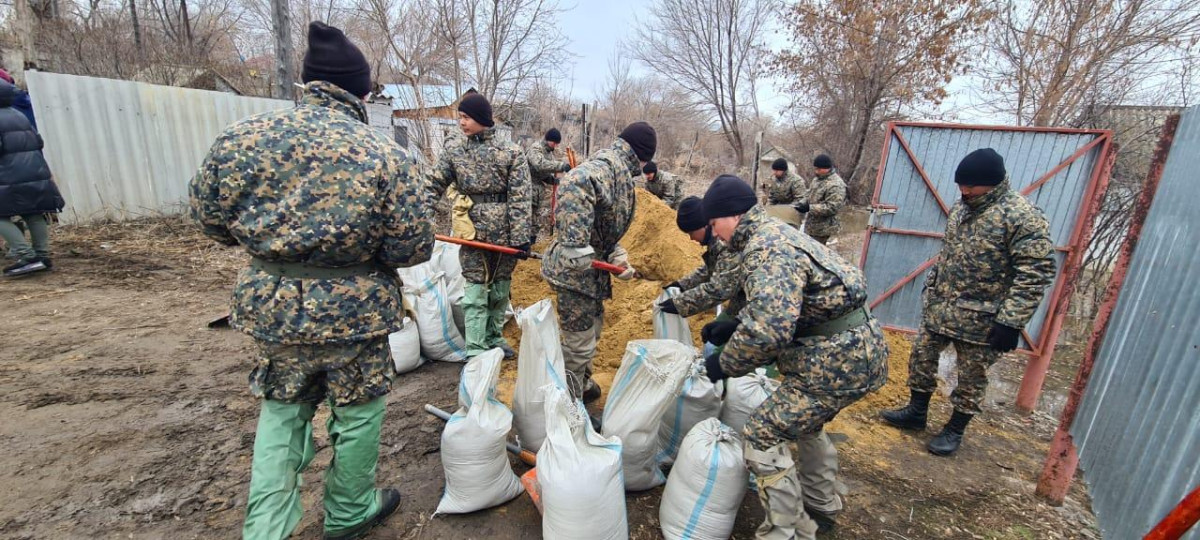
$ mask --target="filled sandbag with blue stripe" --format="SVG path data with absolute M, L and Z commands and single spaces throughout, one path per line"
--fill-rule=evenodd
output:
M 660 505 L 660 523 L 663 535 L 668 540 L 724 540 L 729 538 L 733 530 L 738 510 L 747 489 L 748 473 L 743 460 L 742 444 L 733 430 L 715 418 L 710 418 L 695 425 L 684 439 L 664 490 Z

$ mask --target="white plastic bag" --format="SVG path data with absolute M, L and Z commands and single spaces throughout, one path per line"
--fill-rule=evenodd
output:
M 719 417 L 722 408 L 721 383 L 714 385 L 705 373 L 703 358 L 694 361 L 683 383 L 681 392 L 664 414 L 659 432 L 659 445 L 662 449 L 659 456 L 660 463 L 668 464 L 673 462 L 683 439 L 696 424 L 706 419 Z
M 624 540 L 629 538 L 624 485 L 622 481 L 622 442 L 618 437 L 603 438 L 592 427 L 582 403 L 571 399 L 566 391 L 554 385 L 543 386 L 546 437 L 537 455 L 537 478 L 541 489 L 543 538 L 547 540 Z
M 397 373 L 404 373 L 414 370 L 423 364 L 424 360 L 420 354 L 420 340 L 416 322 L 405 316 L 402 329 L 388 336 L 389 347 L 395 368 Z
M 665 539 L 723 540 L 729 538 L 734 527 L 738 510 L 747 489 L 749 475 L 743 460 L 742 444 L 735 432 L 715 418 L 709 418 L 695 425 L 685 438 L 674 466 L 671 471 L 660 504 L 660 523 Z
M 459 258 L 461 245 L 439 241 L 435 241 L 435 246 L 429 262 L 432 266 L 432 271 L 439 271 L 444 273 L 447 287 L 447 294 L 451 304 L 456 305 L 460 304 L 465 292 L 465 280 Z
M 939 353 L 937 377 L 945 383 L 937 386 L 944 397 L 949 398 L 957 386 L 958 381 L 957 358 L 957 354 L 953 347 L 948 347 Z
M 565 390 L 564 362 L 557 319 L 550 299 L 544 299 L 521 311 L 517 318 L 521 331 L 521 337 L 518 360 L 518 370 L 513 399 L 514 424 L 522 448 L 537 452 L 546 436 L 543 386 L 549 384 Z
M 506 437 L 512 426 L 512 413 L 494 397 L 503 353 L 497 348 L 473 357 L 464 367 L 460 384 L 468 397 L 467 403 L 450 417 L 442 434 L 440 453 L 445 476 L 445 491 L 435 513 L 468 513 L 502 504 L 514 498 L 525 490 L 512 470 L 506 454 Z
M 410 304 L 416 312 L 422 354 L 432 360 L 452 362 L 466 362 L 466 348 L 465 341 L 454 321 L 445 285 L 443 272 L 428 274 L 421 282 L 411 282 L 402 276 L 404 293 L 411 296 Z M 420 277 L 421 273 L 415 273 L 415 277 Z
M 625 354 L 604 408 L 601 432 L 607 437 L 619 437 L 623 443 L 623 469 L 626 489 L 632 491 L 646 490 L 663 484 L 666 479 L 659 467 L 659 431 L 663 416 L 678 395 L 696 353 L 694 348 L 672 340 L 636 340 L 628 343 Z
M 686 319 L 680 315 L 663 312 L 658 306 L 661 302 L 679 295 L 681 291 L 676 287 L 672 287 L 663 291 L 655 301 L 652 308 L 654 339 L 672 339 L 689 346 L 695 347 L 692 333 Z
M 726 379 L 725 384 L 725 396 L 720 416 L 721 422 L 740 434 L 745 424 L 753 413 L 779 386 L 779 381 L 770 378 L 765 375 L 765 369 L 759 368 L 754 373 L 741 377 Z

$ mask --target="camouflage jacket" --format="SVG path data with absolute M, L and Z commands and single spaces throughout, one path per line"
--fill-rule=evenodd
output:
M 566 172 L 571 169 L 567 162 L 557 157 L 555 149 L 550 148 L 545 141 L 535 141 L 529 148 L 527 152 L 530 174 L 533 180 L 544 185 L 552 185 L 558 182 L 553 173 Z
M 569 267 L 563 248 L 578 248 L 593 247 L 597 260 L 607 260 L 632 222 L 636 204 L 634 177 L 641 172 L 639 161 L 627 142 L 618 138 L 611 147 L 601 150 L 584 163 L 573 169 L 563 177 L 558 189 L 558 200 L 555 216 L 555 239 L 547 251 L 542 267 L 542 274 L 551 285 L 598 299 L 611 298 L 611 285 L 610 274 L 594 269 L 579 271 Z
M 811 183 L 809 188 L 807 201 L 810 206 L 805 227 L 806 232 L 813 236 L 833 236 L 840 232 L 840 222 L 837 215 L 846 203 L 846 185 L 838 173 L 834 172 L 822 177 L 815 177 Z
M 958 202 L 951 211 L 939 260 L 927 275 L 924 293 L 923 324 L 934 332 L 972 343 L 984 344 L 993 322 L 1014 328 L 1024 328 L 1033 316 L 1055 274 L 1054 248 L 1049 235 L 1049 225 L 1041 211 L 1012 189 L 1006 180 L 989 193 L 968 202 Z
M 409 266 L 429 259 L 433 245 L 432 208 L 424 199 L 425 181 L 396 144 L 369 127 L 362 102 L 330 83 L 317 81 L 308 84 L 296 108 L 262 113 L 233 124 L 219 136 L 189 186 L 191 211 L 206 235 L 226 245 L 241 245 L 251 256 L 274 262 L 301 262 L 323 267 L 340 267 L 372 262 L 387 267 Z M 248 268 L 239 275 L 234 292 L 231 325 L 261 340 L 290 345 L 353 342 L 384 336 L 399 329 L 404 315 L 397 277 L 387 268 L 368 275 L 331 279 L 285 278 Z
M 673 209 L 677 209 L 683 198 L 682 193 L 682 180 L 677 175 L 664 171 L 657 171 L 654 180 L 645 180 L 647 190 L 662 200 Z
M 776 361 L 781 374 L 809 393 L 832 395 L 862 394 L 880 388 L 886 379 L 887 351 L 881 328 L 872 316 L 867 324 L 829 336 L 793 338 L 797 328 L 806 328 L 838 318 L 866 304 L 867 291 L 865 279 L 859 270 L 845 261 L 833 251 L 779 220 L 769 218 L 761 207 L 756 206 L 743 215 L 731 238 L 730 249 L 741 254 L 743 269 L 742 289 L 748 301 L 737 317 L 741 323 L 719 357 L 722 368 L 729 376 L 740 376 Z
M 532 210 L 533 189 L 526 154 L 515 144 L 497 139 L 493 128 L 486 129 L 443 151 L 431 174 L 432 200 L 439 200 L 449 186 L 454 185 L 458 192 L 471 198 L 474 202 L 468 214 L 476 230 L 476 240 L 499 245 L 518 246 L 530 241 L 533 233 Z
M 704 265 L 678 281 L 683 292 L 675 297 L 673 301 L 681 316 L 688 317 L 712 308 L 721 302 L 734 298 L 739 289 L 741 281 L 741 266 L 738 254 L 729 249 L 727 245 L 714 236 L 710 242 L 707 250 L 703 255 Z
M 772 205 L 793 205 L 806 199 L 808 190 L 803 177 L 789 170 L 782 179 L 770 178 L 766 184 L 767 192 L 767 204 Z

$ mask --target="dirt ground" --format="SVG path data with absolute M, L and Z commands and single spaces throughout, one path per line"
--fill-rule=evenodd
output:
M 119 224 L 55 229 L 55 271 L 1 284 L 0 400 L 0 468 L 7 474 L 0 496 L 0 538 L 228 538 L 238 536 L 244 510 L 257 407 L 245 384 L 254 351 L 250 339 L 234 331 L 205 329 L 205 321 L 226 311 L 232 281 L 244 259 L 237 251 L 212 245 L 181 220 L 168 218 Z M 1004 380 L 1020 372 L 1019 358 L 998 366 L 986 413 L 972 425 L 963 449 L 954 458 L 934 458 L 922 448 L 934 433 L 902 434 L 875 420 L 878 410 L 904 401 L 904 365 L 894 361 L 888 387 L 845 411 L 829 428 L 839 449 L 846 508 L 831 539 L 1000 539 L 1099 538 L 1082 486 L 1076 485 L 1063 508 L 1051 508 L 1031 494 L 1056 420 L 1044 412 L 1025 417 L 1012 413 Z M 379 484 L 399 486 L 405 498 L 400 512 L 370 538 L 539 538 L 539 516 L 527 497 L 472 515 L 431 517 L 444 485 L 438 452 L 441 423 L 421 411 L 425 403 L 453 409 L 460 365 L 433 363 L 400 377 L 388 399 L 379 472 Z M 322 474 L 331 457 L 322 421 L 317 423 L 318 455 L 304 479 L 305 514 L 297 538 L 320 538 Z M 658 489 L 628 496 L 632 538 L 658 538 Z M 762 514 L 755 495 L 745 497 L 734 538 L 750 538 Z M 856 234 L 840 238 L 838 248 L 857 261 Z M 950 414 L 945 400 L 937 397 L 932 415 L 938 426 Z M 1060 393 L 1069 376 L 1049 379 L 1048 391 Z M 890 336 L 892 347 L 905 347 L 904 337 Z

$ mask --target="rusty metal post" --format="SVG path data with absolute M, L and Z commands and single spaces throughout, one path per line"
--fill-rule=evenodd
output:
M 1078 458 L 1070 431 L 1089 381 L 1096 359 L 1101 347 L 1122 286 L 1128 273 L 1130 263 L 1145 221 L 1157 191 L 1180 119 L 1177 113 L 1167 118 L 1148 174 L 1131 219 L 1130 228 L 1122 245 L 1114 271 L 1105 290 L 1102 304 L 1093 325 L 1093 330 L 1063 411 L 1036 488 L 1036 494 L 1044 498 L 1052 505 L 1061 505 L 1070 486 L 1078 465 Z

